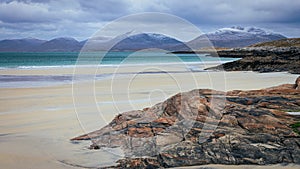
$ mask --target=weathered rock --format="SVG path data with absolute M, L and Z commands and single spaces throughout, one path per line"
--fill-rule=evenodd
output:
M 300 74 L 300 48 L 296 47 L 249 47 L 245 48 L 237 48 L 229 50 L 219 51 L 218 54 L 219 57 L 229 57 L 242 58 L 242 59 L 235 61 L 227 63 L 214 67 L 209 68 L 206 70 L 215 70 L 238 71 L 246 71 L 269 72 L 278 72 L 287 71 L 294 74 Z
M 154 158 L 155 159 L 147 158 L 137 158 L 133 159 L 123 159 L 116 161 L 120 164 L 119 165 L 115 167 L 120 168 L 133 168 L 146 169 L 150 169 L 159 168 L 160 166 L 159 162 Z
M 258 165 L 281 163 L 295 163 L 300 164 L 300 135 L 290 126 L 300 121 L 300 116 L 293 116 L 286 113 L 288 111 L 295 112 L 300 110 L 300 102 L 299 77 L 296 81 L 296 84 L 288 84 L 260 90 L 255 90 L 245 91 L 237 90 L 226 92 L 221 92 L 213 90 L 201 89 L 175 95 L 164 102 L 156 104 L 152 107 L 141 110 L 122 113 L 113 119 L 111 123 L 99 130 L 71 139 L 74 140 L 82 140 L 93 139 L 93 144 L 90 148 L 112 147 L 121 147 L 125 154 L 126 158 L 119 161 L 119 165 L 111 167 L 120 168 L 150 168 L 171 167 L 191 165 L 214 164 L 260 164 Z
M 294 87 L 296 90 L 300 90 L 300 78 L 299 76 L 296 80 Z

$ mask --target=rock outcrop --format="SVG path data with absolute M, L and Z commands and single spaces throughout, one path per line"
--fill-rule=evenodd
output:
M 295 163 L 300 164 L 300 141 L 299 130 L 300 116 L 294 115 L 290 115 L 286 112 L 300 112 L 300 92 L 299 87 L 300 77 L 296 80 L 296 84 L 287 84 L 265 89 L 245 91 L 237 90 L 227 92 L 223 92 L 206 89 L 199 89 L 175 95 L 163 102 L 142 110 L 131 111 L 120 114 L 113 119 L 108 125 L 101 129 L 72 139 L 73 140 L 92 140 L 91 148 L 97 149 L 104 147 L 121 147 L 125 153 L 125 157 L 117 162 L 119 166 L 112 166 L 112 168 L 154 168 L 184 166 L 208 164 L 260 164 L 258 165 L 281 163 Z
M 300 48 L 296 47 L 249 47 L 245 48 L 238 48 L 229 50 L 218 51 L 218 57 L 226 57 L 241 58 L 243 59 L 232 62 L 226 63 L 215 67 L 209 68 L 206 70 L 213 70 L 218 69 L 216 70 L 237 71 L 247 71 L 270 72 L 278 72 L 287 71 L 294 74 L 300 74 Z

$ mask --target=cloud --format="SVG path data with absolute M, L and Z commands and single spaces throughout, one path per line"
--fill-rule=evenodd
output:
M 118 0 L 107 0 L 99 2 L 98 0 L 89 0 L 87 1 L 79 1 L 79 2 L 81 9 L 82 10 L 90 14 L 91 17 L 97 18 L 103 21 L 104 20 L 112 20 L 130 13 L 128 9 L 130 5 L 131 4 L 126 3 L 126 1 Z
M 13 2 L 6 3 L 2 3 L 0 6 L 0 20 L 3 22 L 11 23 L 30 22 L 47 22 L 51 20 L 50 16 L 49 18 L 48 16 L 48 12 L 47 5 L 43 4 L 31 3 L 32 4 L 22 2 L 12 1 Z
M 188 1 L 189 3 L 185 1 L 174 0 L 172 1 L 162 1 L 165 3 L 164 6 L 168 6 L 170 11 L 172 13 L 197 23 L 204 24 L 217 23 L 247 23 L 270 22 L 299 22 L 299 18 L 300 14 L 298 11 L 300 10 L 300 1 L 294 0 L 263 0 L 265 1 L 257 0 L 247 1 L 233 0 L 229 1 L 219 0 L 212 0 L 208 1 L 204 0 L 192 1 Z
M 211 30 L 225 26 L 237 25 L 258 26 L 266 27 L 276 29 L 280 32 L 279 28 L 283 28 L 281 33 L 299 37 L 300 33 L 299 23 L 300 25 L 300 1 L 296 0 L 254 0 L 250 1 L 232 0 L 196 0 L 198 1 L 167 0 L 163 1 L 159 0 L 105 0 L 101 1 L 97 0 L 8 0 L 2 0 L 0 3 L 0 24 L 2 32 L 0 39 L 12 36 L 16 36 L 15 38 L 28 35 L 43 38 L 51 38 L 51 36 L 73 36 L 77 38 L 86 38 L 91 35 L 107 23 L 120 17 L 141 12 L 160 12 L 172 14 L 183 18 L 205 30 Z M 144 18 L 140 21 L 147 23 L 154 23 L 163 24 L 157 20 L 147 20 Z

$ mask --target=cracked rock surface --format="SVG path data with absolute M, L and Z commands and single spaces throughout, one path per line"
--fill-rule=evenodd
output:
M 106 126 L 99 130 L 70 139 L 73 140 L 92 140 L 91 148 L 96 149 L 107 147 L 113 148 L 118 147 L 122 148 L 125 154 L 125 158 L 118 161 L 119 166 L 111 166 L 111 168 L 161 168 L 208 164 L 258 164 L 295 163 L 300 164 L 300 138 L 299 133 L 300 129 L 296 124 L 300 123 L 300 116 L 296 115 L 290 115 L 286 112 L 300 112 L 300 92 L 299 87 L 300 77 L 298 77 L 295 84 L 287 84 L 265 89 L 245 91 L 237 90 L 226 92 L 217 91 L 208 89 L 198 89 L 183 93 L 176 94 L 163 102 L 142 110 L 136 110 L 122 113 L 117 116 Z

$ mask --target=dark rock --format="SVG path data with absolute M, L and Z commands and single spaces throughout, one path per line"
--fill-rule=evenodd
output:
M 242 59 L 235 61 L 223 64 L 215 67 L 209 68 L 206 70 L 215 70 L 238 71 L 256 71 L 261 73 L 266 72 L 278 72 L 287 71 L 293 74 L 300 74 L 300 48 L 296 47 L 249 47 L 247 48 L 238 48 L 229 50 L 219 51 L 218 54 L 219 57 L 227 57 L 242 58 Z
M 154 158 L 155 159 L 147 158 L 137 158 L 133 159 L 122 159 L 117 161 L 117 163 L 119 163 L 119 165 L 115 167 L 117 168 L 124 168 L 141 169 L 151 169 L 160 168 L 160 165 L 158 161 Z

